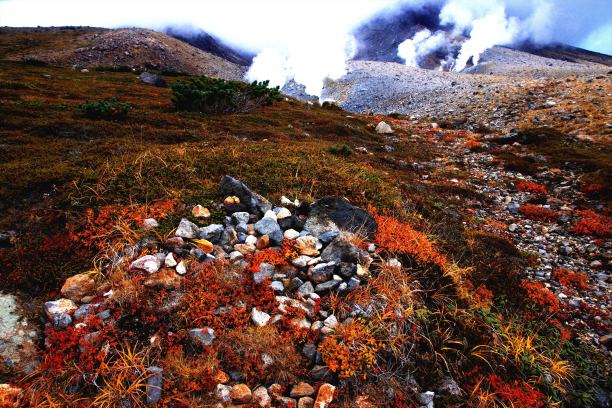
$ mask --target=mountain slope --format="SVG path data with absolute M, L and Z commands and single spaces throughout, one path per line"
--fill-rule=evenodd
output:
M 67 66 L 76 66 L 80 68 L 92 68 L 100 66 L 124 66 L 139 70 L 173 71 L 197 75 L 202 74 L 215 77 L 241 80 L 246 68 L 204 51 L 157 31 L 135 28 L 113 30 L 96 28 L 55 28 L 33 29 L 11 29 L 3 28 L 0 32 L 2 38 L 3 58 L 13 60 L 41 60 L 54 65 Z M 69 33 L 71 41 L 67 43 L 63 32 Z
M 225 44 L 220 40 L 209 34 L 204 31 L 198 30 L 185 31 L 174 28 L 169 28 L 164 31 L 169 35 L 204 51 L 217 56 L 233 63 L 243 66 L 249 66 L 251 63 L 254 55 L 239 50 L 231 47 Z

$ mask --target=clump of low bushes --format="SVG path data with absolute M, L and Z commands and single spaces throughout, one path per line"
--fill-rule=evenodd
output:
M 84 115 L 93 119 L 123 119 L 127 116 L 132 107 L 129 103 L 120 102 L 115 98 L 108 100 L 94 100 L 92 101 L 88 100 L 79 106 L 79 108 Z
M 269 81 L 246 83 L 213 78 L 202 76 L 187 82 L 180 80 L 172 84 L 172 100 L 177 110 L 213 114 L 225 114 L 250 112 L 262 106 L 267 106 L 283 98 L 278 87 L 269 88 Z

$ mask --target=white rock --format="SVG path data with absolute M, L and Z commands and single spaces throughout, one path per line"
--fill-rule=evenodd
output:
M 223 384 L 217 384 L 217 386 L 215 390 L 215 396 L 220 400 L 225 402 L 229 402 L 231 399 L 230 395 L 231 391 L 231 387 Z
M 336 317 L 333 315 L 331 315 L 324 320 L 324 325 L 330 328 L 334 328 L 338 325 L 338 321 Z
M 360 278 L 366 277 L 369 275 L 369 271 L 367 268 L 360 264 L 357 264 L 357 268 L 356 272 L 357 276 L 362 277 Z
M 276 216 L 278 220 L 286 218 L 291 217 L 291 213 L 287 208 L 281 207 L 276 214 Z
M 397 259 L 396 258 L 392 258 L 387 261 L 387 265 L 392 268 L 396 268 L 398 269 L 402 267 L 402 266 L 401 262 Z M 357 274 L 359 275 L 359 267 L 358 270 Z
M 245 240 L 245 244 L 250 245 L 256 245 L 257 241 L 257 237 L 253 235 L 249 235 Z
M 301 235 L 300 234 L 298 231 L 297 231 L 293 229 L 289 229 L 284 232 L 284 238 L 290 240 L 294 240 Z
M 47 316 L 54 324 L 62 327 L 66 327 L 72 323 L 72 319 L 69 315 L 77 309 L 76 303 L 69 299 L 59 299 L 54 301 L 45 302 L 44 306 L 45 312 Z
M 293 206 L 298 207 L 300 206 L 300 202 L 297 198 L 293 201 L 284 196 L 282 196 L 281 199 L 281 204 L 285 205 L 289 205 Z
M 378 123 L 375 129 L 377 133 L 382 134 L 389 134 L 393 133 L 393 131 L 391 127 L 386 122 L 382 121 Z
M 308 263 L 309 266 L 319 264 L 317 263 L 321 262 L 321 257 L 315 257 L 317 258 L 312 258 Z
M 173 267 L 177 265 L 177 261 L 174 259 L 173 252 L 172 254 L 171 252 L 166 255 L 164 263 L 166 267 Z
M 159 223 L 153 218 L 145 218 L 142 223 L 142 227 L 146 229 L 153 229 L 158 227 L 159 225 Z
M 263 219 L 264 218 L 269 218 L 274 220 L 277 221 L 277 215 L 272 210 L 268 210 L 264 215 Z
M 284 290 L 284 286 L 282 282 L 278 281 L 272 281 L 270 284 L 270 286 L 274 291 L 278 293 L 282 293 Z
M 188 272 L 187 271 L 186 267 L 183 261 L 180 261 L 176 267 L 176 272 L 180 275 L 184 275 Z
M 131 269 L 139 269 L 146 270 L 149 274 L 154 273 L 158 271 L 160 267 L 160 262 L 156 256 L 152 255 L 146 255 L 132 262 L 130 266 Z
M 244 259 L 244 255 L 241 252 L 237 251 L 232 251 L 229 255 L 230 261 L 233 262 L 239 261 L 243 259 Z
M 302 267 L 306 267 L 312 259 L 311 257 L 304 255 L 303 255 L 296 258 L 291 261 L 293 265 L 300 268 Z
M 266 325 L 270 319 L 271 317 L 270 315 L 262 311 L 258 311 L 255 307 L 254 309 L 253 307 L 251 316 L 252 320 L 257 326 L 261 327 Z

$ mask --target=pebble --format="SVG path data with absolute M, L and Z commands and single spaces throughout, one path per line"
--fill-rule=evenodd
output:
M 183 261 L 180 261 L 176 266 L 176 272 L 180 275 L 184 275 L 188 272 L 187 271 L 186 267 Z
M 266 325 L 269 321 L 271 317 L 270 315 L 262 311 L 260 311 L 255 308 L 252 309 L 251 317 L 252 321 L 258 326 L 261 327 Z
M 192 215 L 197 218 L 209 218 L 211 215 L 210 211 L 206 208 L 198 204 L 199 205 L 194 206 L 192 210 Z

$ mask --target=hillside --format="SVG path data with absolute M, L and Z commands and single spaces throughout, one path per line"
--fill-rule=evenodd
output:
M 196 75 L 200 74 L 227 79 L 241 79 L 246 71 L 245 66 L 240 66 L 223 58 L 201 50 L 165 34 L 151 30 L 135 28 L 113 30 L 96 28 L 67 28 L 0 28 L 0 40 L 1 58 L 11 60 L 39 60 L 55 65 L 81 68 L 110 67 L 126 67 L 138 70 L 150 70 L 185 73 Z
M 351 61 L 349 75 L 326 88 L 342 107 L 284 98 L 249 109 L 247 113 L 209 114 L 181 111 L 172 101 L 172 84 L 194 78 L 163 69 L 163 61 L 187 61 L 150 50 L 173 41 L 146 30 L 58 29 L 8 32 L 4 28 L 0 40 L 0 267 L 0 397 L 0 406 L 327 407 L 605 407 L 609 406 L 612 334 L 610 195 L 610 75 L 590 71 L 562 78 L 441 73 L 381 62 Z M 115 43 L 130 44 L 129 53 L 144 69 L 150 58 L 170 87 L 146 86 L 134 72 L 71 69 L 72 60 L 82 61 L 74 49 Z M 115 64 L 116 53 L 99 52 L 100 65 Z M 368 114 L 403 110 L 410 114 Z M 241 70 L 228 62 L 230 75 L 235 73 Z M 193 67 L 213 70 L 195 61 Z
M 336 100 L 339 105 L 349 111 L 363 113 L 397 113 L 417 117 L 448 121 L 458 127 L 473 129 L 488 128 L 497 132 L 510 133 L 514 128 L 527 126 L 535 120 L 541 125 L 559 127 L 574 135 L 587 135 L 599 138 L 610 137 L 610 127 L 596 125 L 597 121 L 605 121 L 609 111 L 612 80 L 607 67 L 599 66 L 586 67 L 566 62 L 554 68 L 541 64 L 529 64 L 542 58 L 524 54 L 521 63 L 508 64 L 507 49 L 486 51 L 482 64 L 468 70 L 470 74 L 434 71 L 410 67 L 395 63 L 366 61 L 351 61 L 348 65 L 348 73 L 338 81 L 327 81 L 322 97 Z
M 233 48 L 225 44 L 220 40 L 202 30 L 183 30 L 171 27 L 165 30 L 166 33 L 171 36 L 187 43 L 199 49 L 217 56 L 236 64 L 248 67 L 251 63 L 254 56 L 245 52 Z

